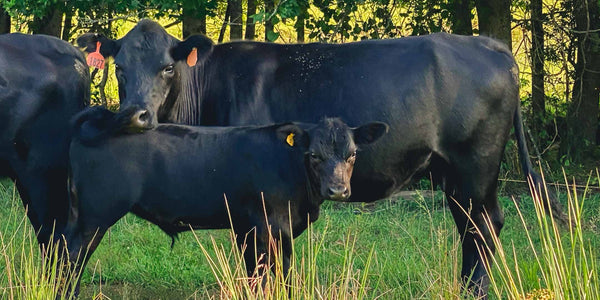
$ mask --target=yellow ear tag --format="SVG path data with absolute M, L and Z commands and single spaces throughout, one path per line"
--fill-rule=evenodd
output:
M 293 147 L 294 145 L 294 135 L 296 134 L 292 133 L 289 133 L 286 139 L 286 141 L 288 145 Z

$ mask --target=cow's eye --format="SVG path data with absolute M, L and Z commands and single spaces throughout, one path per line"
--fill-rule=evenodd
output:
M 119 65 L 115 65 L 115 72 L 121 72 L 122 70 L 120 66 Z
M 312 160 L 317 161 L 321 161 L 322 159 L 322 157 L 318 154 L 313 152 L 312 151 L 309 155 Z
M 163 71 L 166 74 L 172 74 L 174 71 L 174 67 L 172 65 L 168 65 L 170 66 L 165 67 Z

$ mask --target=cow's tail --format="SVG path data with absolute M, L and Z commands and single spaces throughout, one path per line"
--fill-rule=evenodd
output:
M 94 106 L 84 110 L 75 116 L 72 121 L 73 135 L 74 139 L 85 145 L 91 145 L 96 144 L 108 137 L 124 133 L 138 132 L 143 130 L 135 125 L 133 120 L 143 111 L 136 107 L 132 107 L 116 113 L 99 106 Z
M 514 113 L 513 124 L 515 131 L 515 137 L 517 141 L 520 162 L 523 171 L 527 178 L 531 191 L 536 193 L 533 199 L 541 201 L 547 213 L 551 213 L 554 218 L 563 224 L 568 224 L 568 217 L 564 212 L 561 205 L 558 201 L 555 194 L 552 190 L 547 188 L 543 179 L 534 169 L 530 160 L 523 127 L 521 112 L 518 106 Z

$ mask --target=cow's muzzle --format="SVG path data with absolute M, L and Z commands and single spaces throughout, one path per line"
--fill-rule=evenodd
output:
M 338 186 L 332 186 L 328 187 L 327 192 L 327 199 L 335 201 L 342 201 L 347 200 L 350 196 L 350 191 L 346 186 L 340 185 Z

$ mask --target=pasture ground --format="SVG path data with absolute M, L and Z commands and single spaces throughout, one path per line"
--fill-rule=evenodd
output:
M 460 292 L 459 284 L 460 256 L 459 238 L 450 213 L 445 205 L 442 192 L 423 191 L 407 196 L 384 200 L 372 204 L 324 202 L 319 220 L 315 222 L 310 237 L 307 231 L 295 240 L 296 253 L 302 253 L 311 240 L 323 240 L 323 246 L 317 258 L 319 276 L 326 283 L 328 277 L 341 272 L 348 250 L 353 252 L 352 272 L 359 274 L 367 268 L 366 299 L 380 299 L 451 298 Z M 194 236 L 190 233 L 182 233 L 171 250 L 169 237 L 156 226 L 129 214 L 112 227 L 91 259 L 82 278 L 82 299 L 90 299 L 102 292 L 111 299 L 202 299 L 219 296 L 218 284 Z M 4 180 L 0 182 L 0 243 L 0 298 L 6 299 L 10 289 L 6 269 L 17 265 L 18 256 L 8 257 L 7 244 L 23 245 L 23 249 L 31 246 L 31 230 L 20 201 L 15 195 L 12 181 Z M 540 271 L 533 255 L 515 206 L 510 197 L 502 196 L 500 201 L 504 210 L 506 222 L 500 238 L 504 246 L 517 255 L 525 291 L 540 289 Z M 597 258 L 600 247 L 600 195 L 591 193 L 586 196 L 583 212 L 585 242 Z M 196 232 L 200 242 L 209 252 L 214 250 L 211 245 L 211 237 L 228 249 L 232 245 L 228 230 L 205 230 Z M 522 194 L 516 198 L 536 245 L 536 223 L 532 197 Z M 365 268 L 371 252 L 372 257 L 371 266 Z M 348 241 L 355 241 L 353 249 L 348 249 Z M 501 295 L 492 295 L 492 298 L 506 298 Z M 509 266 L 514 264 L 509 256 Z

